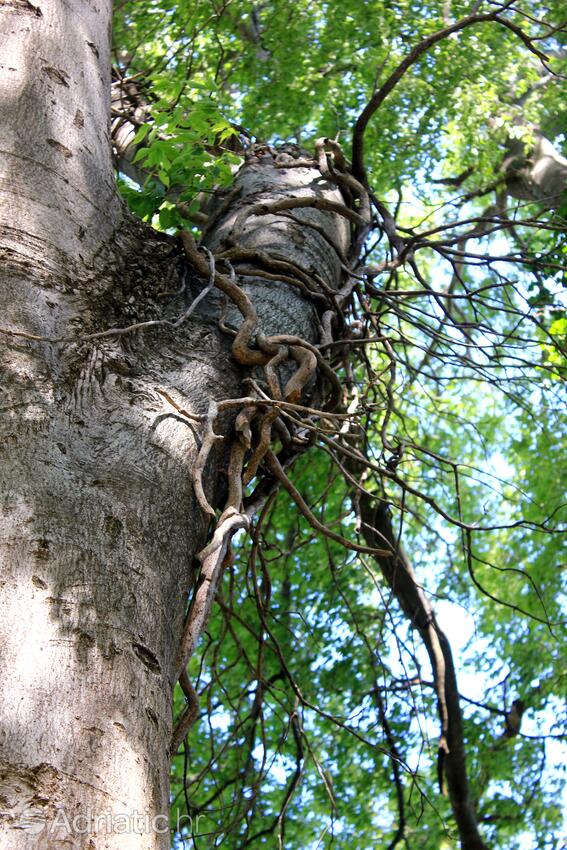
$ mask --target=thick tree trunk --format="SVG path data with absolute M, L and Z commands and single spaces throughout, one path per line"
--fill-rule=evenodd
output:
M 28 338 L 74 336 L 125 318 L 121 298 L 145 297 L 143 267 L 146 262 L 150 286 L 163 275 L 148 249 L 144 258 L 140 231 L 128 221 L 114 188 L 108 132 L 110 1 L 96 6 L 78 2 L 8 3 L 2 8 L 0 43 L 3 49 L 0 230 L 2 326 L 18 335 L 2 334 L 1 492 L 2 686 L 0 693 L 0 794 L 2 814 L 1 846 L 13 850 L 23 847 L 98 846 L 90 817 L 100 818 L 99 833 L 121 824 L 125 834 L 103 839 L 101 847 L 140 848 L 131 817 L 167 813 L 168 769 L 165 747 L 171 724 L 171 672 L 193 553 L 205 533 L 188 484 L 187 466 L 195 455 L 195 441 L 184 426 L 169 420 L 155 426 L 157 384 L 189 388 L 204 408 L 209 360 L 226 358 L 227 344 L 202 329 L 191 341 L 195 367 L 190 382 L 186 375 L 187 354 L 175 340 L 136 356 L 120 344 L 57 345 Z M 169 846 L 168 820 L 157 823 L 162 835 L 148 833 L 146 847 Z M 219 381 L 218 393 L 231 394 L 237 381 L 229 368 Z M 149 363 L 160 348 L 168 366 L 153 374 Z
M 172 318 L 188 309 L 184 297 L 157 298 L 178 285 L 179 248 L 171 239 L 154 235 L 128 217 L 114 191 L 108 137 L 110 0 L 95 6 L 74 0 L 38 4 L 15 0 L 1 8 L 0 41 L 3 49 L 0 210 L 0 346 L 2 351 L 0 435 L 0 558 L 2 685 L 0 692 L 0 848 L 86 848 L 163 850 L 168 847 L 168 758 L 174 666 L 195 555 L 205 543 L 208 521 L 196 503 L 190 477 L 202 438 L 202 426 L 176 413 L 162 391 L 193 415 L 205 414 L 210 401 L 242 395 L 243 370 L 230 354 L 231 337 L 219 331 L 217 302 L 175 330 L 162 325 L 141 333 L 73 342 L 47 340 L 73 338 L 138 320 Z M 236 204 L 219 215 L 207 239 L 216 248 L 245 205 L 299 194 L 341 199 L 314 169 L 278 169 L 269 150 L 256 154 L 238 177 Z M 321 274 L 333 289 L 341 276 L 339 258 L 319 232 L 280 215 L 249 217 L 240 241 L 250 249 L 274 252 Z M 258 311 L 258 330 L 316 338 L 318 312 L 296 287 L 255 275 L 243 279 Z M 207 499 L 217 505 L 225 488 L 222 474 L 232 439 L 232 417 L 219 418 L 215 430 L 227 438 L 212 453 L 207 469 Z M 330 212 L 304 208 L 296 215 L 324 227 L 342 251 L 348 246 L 349 228 L 344 219 Z M 229 310 L 228 322 L 238 326 L 240 315 Z

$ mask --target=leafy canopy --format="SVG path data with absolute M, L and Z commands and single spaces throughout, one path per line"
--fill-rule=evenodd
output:
M 358 399 L 367 455 L 374 465 L 363 486 L 398 509 L 396 530 L 457 651 L 470 779 L 481 826 L 489 844 L 502 850 L 559 847 L 560 731 L 564 677 L 560 650 L 565 597 L 562 579 L 566 439 L 564 412 L 565 343 L 567 324 L 562 296 L 566 252 L 562 209 L 506 197 L 503 167 L 515 140 L 529 152 L 541 132 L 560 150 L 565 143 L 565 104 L 561 73 L 567 69 L 559 1 L 538 8 L 506 4 L 501 14 L 513 27 L 485 20 L 453 33 L 422 54 L 385 99 L 365 130 L 364 163 L 371 189 L 391 206 L 399 233 L 419 250 L 419 259 L 380 279 L 350 307 L 349 322 L 361 322 L 363 338 L 387 336 L 395 356 L 377 342 L 338 367 L 352 404 Z M 242 541 L 191 675 L 201 695 L 202 716 L 172 769 L 173 821 L 185 813 L 185 827 L 175 835 L 177 846 L 224 846 L 233 848 L 271 846 L 302 847 L 456 847 L 450 803 L 437 795 L 435 763 L 437 737 L 436 700 L 427 658 L 374 564 L 314 532 L 282 492 L 266 506 L 250 541 Z M 237 141 L 293 142 L 309 150 L 320 135 L 337 138 L 349 157 L 354 123 L 374 93 L 420 41 L 472 13 L 472 3 L 380 0 L 225 2 L 147 0 L 117 4 L 114 34 L 117 76 L 141 79 L 149 121 L 138 129 L 136 162 L 148 176 L 142 190 L 121 178 L 133 210 L 163 229 L 175 228 L 199 210 L 198 194 L 229 183 L 239 159 Z M 294 468 L 294 483 L 321 521 L 356 541 L 361 533 L 354 496 L 337 469 L 333 447 L 321 440 Z M 376 228 L 363 247 L 360 266 L 378 266 L 392 256 L 382 229 Z M 503 740 L 504 714 L 516 696 L 527 702 L 523 736 Z M 488 14 L 498 7 L 484 0 L 474 10 Z M 528 40 L 549 57 L 543 65 Z

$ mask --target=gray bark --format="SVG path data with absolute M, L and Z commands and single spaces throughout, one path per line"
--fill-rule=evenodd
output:
M 147 176 L 142 169 L 132 162 L 139 146 L 134 143 L 137 126 L 147 121 L 150 117 L 148 106 L 138 81 L 120 80 L 115 80 L 112 85 L 111 96 L 111 111 L 112 117 L 111 130 L 112 140 L 118 170 L 140 185 L 142 185 Z
M 100 344 L 56 345 L 2 334 L 1 484 L 2 689 L 0 695 L 0 847 L 13 849 L 37 847 L 140 847 L 140 836 L 131 833 L 96 839 L 88 819 L 166 813 L 169 773 L 164 744 L 171 727 L 171 671 L 195 547 L 204 539 L 204 521 L 195 511 L 186 468 L 197 451 L 195 437 L 180 422 L 155 420 L 163 407 L 154 387 L 162 385 L 181 393 L 190 388 L 198 408 L 212 378 L 219 394 L 230 394 L 236 385 L 235 369 L 220 374 L 207 363 L 226 356 L 227 343 L 200 327 L 192 336 Z M 143 232 L 129 221 L 115 191 L 109 151 L 109 1 L 97 8 L 88 4 L 55 2 L 33 8 L 26 3 L 9 4 L 2 9 L 0 43 L 3 49 L 0 228 L 2 325 L 5 329 L 45 337 L 76 335 L 128 320 L 122 302 L 135 297 L 151 312 L 150 290 L 164 276 L 153 253 L 164 255 L 163 244 L 142 242 Z M 167 833 L 148 836 L 146 847 L 169 846 Z M 190 381 L 187 373 L 188 347 L 194 362 Z
M 567 191 L 567 161 L 544 136 L 537 134 L 533 149 L 527 152 L 523 143 L 519 140 L 511 140 L 508 145 L 509 153 L 504 163 L 507 191 L 510 196 L 521 201 L 534 201 L 545 207 L 554 207 L 561 203 Z
M 157 297 L 178 285 L 177 242 L 152 233 L 129 217 L 114 191 L 109 142 L 109 0 L 95 6 L 75 0 L 31 3 L 12 0 L 0 12 L 1 75 L 0 288 L 1 411 L 0 416 L 0 639 L 2 674 L 0 697 L 0 849 L 86 848 L 163 850 L 168 847 L 168 762 L 174 661 L 194 572 L 194 556 L 205 543 L 208 522 L 196 504 L 189 476 L 201 443 L 201 427 L 180 418 L 157 391 L 164 390 L 188 412 L 204 414 L 211 399 L 241 396 L 243 371 L 230 356 L 231 338 L 219 331 L 214 306 L 174 331 L 165 327 L 119 337 L 80 341 L 85 334 L 138 320 L 176 317 L 187 308 L 183 297 Z M 339 285 L 339 262 L 327 242 L 316 232 L 280 216 L 249 218 L 242 240 L 317 269 L 332 287 Z M 240 175 L 238 205 L 309 192 L 339 198 L 335 188 L 323 185 L 318 171 L 276 168 L 269 150 L 249 162 Z M 293 286 L 246 278 L 264 332 L 317 336 L 316 312 Z M 224 438 L 207 465 L 206 494 L 213 505 L 222 500 L 232 421 L 228 416 L 216 424 Z M 297 216 L 320 222 L 344 250 L 350 229 L 339 215 L 304 209 Z M 207 237 L 214 248 L 228 232 L 238 209 L 228 208 Z M 73 344 L 34 339 L 72 336 Z

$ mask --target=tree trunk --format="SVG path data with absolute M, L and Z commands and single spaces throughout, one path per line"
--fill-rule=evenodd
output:
M 543 135 L 537 133 L 533 148 L 528 153 L 523 142 L 518 139 L 511 139 L 507 146 L 507 156 L 504 162 L 504 169 L 506 177 L 506 190 L 511 197 L 521 201 L 534 201 L 545 208 L 554 207 L 561 204 L 567 190 L 567 161 Z
M 150 310 L 149 294 L 163 276 L 164 240 L 143 244 L 143 230 L 129 220 L 115 192 L 108 136 L 110 4 L 55 3 L 34 7 L 26 3 L 10 3 L 2 9 L 0 42 L 4 53 L 2 89 L 1 287 L 2 325 L 19 335 L 3 334 L 1 443 L 2 611 L 1 769 L 2 848 L 94 847 L 107 825 L 127 833 L 108 837 L 104 847 L 141 847 L 129 818 L 167 813 L 168 769 L 165 746 L 171 726 L 171 671 L 194 550 L 202 540 L 206 525 L 195 510 L 186 470 L 196 452 L 194 439 L 184 426 L 169 419 L 156 425 L 156 385 L 191 388 L 196 405 L 206 408 L 207 361 L 227 357 L 224 341 L 202 329 L 191 338 L 191 354 L 197 361 L 189 382 L 182 341 L 144 340 L 66 345 L 35 341 L 29 337 L 74 337 L 128 319 L 123 302 L 143 299 L 142 309 Z M 147 847 L 169 847 L 168 818 L 155 824 L 162 832 L 147 838 Z M 219 393 L 230 394 L 236 385 L 235 371 L 228 369 L 217 379 Z M 159 353 L 163 359 L 159 371 L 151 368 Z M 98 831 L 90 818 L 100 818 Z
M 219 330 L 217 299 L 175 330 L 163 324 L 139 332 L 96 338 L 87 335 L 141 320 L 171 320 L 188 309 L 184 294 L 174 295 L 183 263 L 177 240 L 156 234 L 132 220 L 115 194 L 109 149 L 109 0 L 95 6 L 74 0 L 55 0 L 35 6 L 25 0 L 10 0 L 1 10 L 2 98 L 0 212 L 0 345 L 2 350 L 0 438 L 1 537 L 0 552 L 2 687 L 0 694 L 0 848 L 168 849 L 168 775 L 175 660 L 197 553 L 204 546 L 209 520 L 198 506 L 190 479 L 202 440 L 203 425 L 176 411 L 168 397 L 193 416 L 204 416 L 211 400 L 240 397 L 246 372 L 231 354 L 231 337 Z M 331 289 L 339 286 L 340 262 L 328 239 L 345 252 L 350 236 L 348 223 L 336 213 L 308 208 L 296 212 L 303 225 L 281 214 L 249 216 L 240 239 L 247 248 L 286 257 L 305 269 L 316 269 Z M 315 169 L 276 167 L 271 151 L 255 153 L 237 179 L 238 196 L 213 221 L 207 244 L 217 249 L 245 205 L 298 195 L 341 200 Z M 317 338 L 317 309 L 300 288 L 255 275 L 242 278 L 258 313 L 257 332 Z M 227 487 L 223 475 L 233 438 L 233 413 L 219 417 L 214 427 L 225 439 L 212 452 L 206 470 L 206 497 L 213 505 L 219 504 Z M 239 325 L 241 316 L 229 309 L 227 324 Z M 327 239 L 317 230 L 324 222 Z

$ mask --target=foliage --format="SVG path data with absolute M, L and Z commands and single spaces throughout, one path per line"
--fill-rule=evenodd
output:
M 333 364 L 346 384 L 345 403 L 355 407 L 371 467 L 363 486 L 398 509 L 395 522 L 403 545 L 457 648 L 471 786 L 481 825 L 489 845 L 504 850 L 559 847 L 561 699 L 564 686 L 560 652 L 565 595 L 561 572 L 566 514 L 561 462 L 566 453 L 564 385 L 567 321 L 562 293 L 565 282 L 564 207 L 506 200 L 504 160 L 512 139 L 530 148 L 539 129 L 557 146 L 565 143 L 560 71 L 565 70 L 564 32 L 545 28 L 561 21 L 561 4 L 552 0 L 540 16 L 508 3 L 501 14 L 517 28 L 482 21 L 442 39 L 408 70 L 370 122 L 365 138 L 365 166 L 372 189 L 390 204 L 409 259 L 354 294 L 346 320 L 354 338 L 375 339 L 354 358 L 344 349 Z M 201 717 L 172 768 L 173 822 L 189 814 L 186 846 L 281 847 L 456 847 L 456 828 L 448 800 L 438 794 L 436 701 L 427 656 L 372 560 L 315 533 L 283 492 L 258 517 L 251 541 L 242 539 L 190 677 L 201 694 Z M 396 0 L 224 2 L 146 0 L 117 4 L 115 31 L 117 65 L 121 76 L 143 76 L 150 92 L 149 121 L 138 129 L 136 162 L 149 174 L 142 190 L 122 180 L 132 210 L 164 229 L 181 226 L 178 202 L 187 203 L 183 216 L 199 212 L 198 194 L 229 183 L 238 155 L 228 147 L 237 138 L 297 143 L 308 150 L 319 136 L 337 137 L 349 155 L 353 124 L 373 93 L 419 41 L 471 13 L 470 3 Z M 363 540 L 355 495 L 336 468 L 342 457 L 332 442 L 321 440 L 293 469 L 293 481 L 320 520 L 353 541 Z M 394 256 L 383 229 L 376 225 L 364 243 L 361 267 L 380 269 Z M 502 738 L 506 710 L 518 695 L 528 704 L 524 733 L 513 740 Z M 529 36 L 550 58 L 544 67 L 525 41 Z M 488 14 L 497 5 L 486 1 L 475 8 Z
M 142 166 L 149 175 L 141 193 L 122 178 L 119 184 L 134 213 L 163 230 L 183 227 L 185 218 L 191 218 L 199 209 L 198 193 L 210 193 L 217 188 L 230 185 L 233 177 L 232 165 L 239 163 L 239 158 L 229 151 L 217 148 L 235 134 L 235 130 L 212 103 L 205 101 L 198 104 L 187 114 L 179 108 L 172 112 L 161 103 L 154 104 L 151 109 L 151 123 L 141 124 L 133 143 L 139 146 L 133 161 Z M 177 204 L 185 204 L 186 212 L 181 215 Z M 173 193 L 175 202 L 170 199 Z

